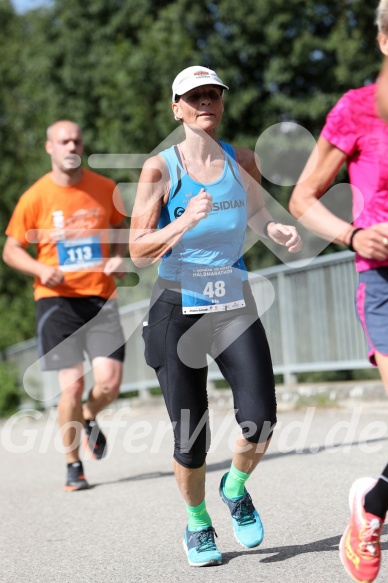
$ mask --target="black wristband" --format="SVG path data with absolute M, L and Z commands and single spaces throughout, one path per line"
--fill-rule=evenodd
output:
M 355 249 L 353 247 L 353 240 L 355 235 L 360 231 L 365 230 L 362 228 L 355 228 L 351 234 L 348 245 L 348 249 L 354 252 L 355 252 Z
M 266 223 L 263 228 L 263 234 L 268 238 L 269 238 L 268 231 L 268 227 L 271 223 L 275 223 L 276 222 L 272 219 Z

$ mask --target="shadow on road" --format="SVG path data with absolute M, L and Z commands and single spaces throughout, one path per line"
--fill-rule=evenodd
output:
M 266 563 L 271 563 L 284 561 L 303 554 L 309 553 L 333 551 L 337 552 L 342 534 L 340 535 L 305 544 L 284 546 L 283 547 L 263 548 L 237 552 L 223 553 L 223 563 L 226 564 L 234 559 L 243 555 L 264 555 L 271 554 L 272 556 L 265 557 L 259 562 Z M 381 544 L 381 550 L 388 550 L 388 541 Z M 383 529 L 383 534 L 388 534 L 388 525 L 385 525 Z
M 334 444 L 330 446 L 318 446 L 312 451 L 308 448 L 298 451 L 292 450 L 285 452 L 279 452 L 267 453 L 263 458 L 260 463 L 267 462 L 279 458 L 292 455 L 314 455 L 326 452 L 332 452 L 341 447 L 345 447 L 354 446 L 362 444 L 371 444 L 371 443 L 388 441 L 387 437 L 361 441 L 357 440 L 352 442 Z M 118 479 L 118 480 L 95 483 L 92 487 L 96 487 L 118 483 L 136 481 L 140 481 L 174 476 L 173 471 L 161 472 L 163 471 L 155 471 L 126 477 Z M 224 461 L 213 463 L 207 465 L 207 472 L 219 471 L 229 469 L 231 462 L 231 458 Z

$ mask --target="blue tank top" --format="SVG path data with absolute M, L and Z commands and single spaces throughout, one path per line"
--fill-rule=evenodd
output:
M 167 164 L 170 178 L 170 190 L 167 204 L 162 208 L 158 226 L 162 228 L 181 215 L 184 211 L 192 196 L 197 195 L 203 187 L 213 198 L 213 207 L 207 218 L 202 220 L 192 229 L 186 232 L 173 249 L 163 257 L 159 266 L 158 272 L 161 277 L 168 280 L 180 281 L 182 268 L 190 264 L 204 266 L 208 265 L 213 267 L 230 266 L 241 269 L 241 280 L 247 280 L 246 268 L 242 256 L 247 224 L 247 200 L 246 191 L 240 173 L 233 147 L 225 142 L 220 142 L 225 154 L 225 161 L 222 174 L 216 181 L 206 184 L 195 181 L 184 171 L 177 145 L 160 152 Z

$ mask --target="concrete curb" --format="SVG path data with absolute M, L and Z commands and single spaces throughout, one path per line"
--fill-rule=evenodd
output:
M 278 385 L 276 389 L 278 410 L 288 410 L 307 406 L 329 407 L 378 403 L 388 403 L 388 396 L 381 381 L 350 381 L 338 383 L 306 383 L 295 385 Z M 229 389 L 217 389 L 210 383 L 208 389 L 209 405 L 229 409 L 233 407 L 233 398 Z M 164 400 L 160 394 L 146 399 L 136 398 L 125 400 L 132 408 L 153 407 L 164 406 Z M 116 405 L 119 406 L 124 400 L 119 400 Z

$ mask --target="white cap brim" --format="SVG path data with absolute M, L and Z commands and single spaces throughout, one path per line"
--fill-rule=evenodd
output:
M 229 89 L 216 74 L 215 72 L 209 69 L 195 66 L 196 67 L 190 67 L 181 72 L 174 81 L 172 88 L 173 92 L 172 101 L 176 101 L 176 97 L 184 95 L 187 92 L 198 87 L 206 85 L 214 85 L 222 87 L 224 89 Z

